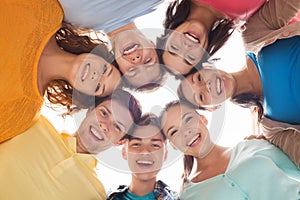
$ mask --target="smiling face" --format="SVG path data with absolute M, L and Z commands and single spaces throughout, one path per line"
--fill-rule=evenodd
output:
M 163 127 L 163 131 L 173 146 L 188 155 L 191 155 L 197 157 L 202 157 L 206 155 L 210 150 L 212 146 L 209 135 L 208 130 L 206 126 L 207 122 L 206 118 L 203 116 L 198 114 L 195 110 L 188 106 L 183 104 L 184 105 L 179 105 L 171 106 L 163 115 L 162 120 L 164 124 Z
M 184 75 L 188 73 L 202 58 L 205 53 L 206 53 L 205 49 L 207 48 L 208 42 L 208 33 L 202 24 L 195 21 L 191 20 L 183 23 L 179 26 L 173 31 L 171 33 L 167 40 L 165 47 L 165 50 L 163 54 L 163 60 L 166 67 L 170 69 L 174 74 L 179 74 Z
M 74 88 L 81 92 L 89 95 L 98 96 L 103 97 L 101 96 L 106 96 L 112 93 L 115 88 L 116 88 L 120 81 L 120 72 L 116 69 L 117 68 L 106 61 L 101 57 L 93 54 L 82 54 L 77 57 L 75 62 L 75 66 L 79 66 L 75 72 L 74 81 L 72 84 Z
M 235 84 L 236 82 L 232 75 L 223 71 L 215 69 L 204 69 L 197 72 L 186 77 L 181 83 L 179 87 L 181 91 L 180 93 L 190 102 L 195 105 L 202 107 L 209 106 L 214 106 L 220 104 L 233 95 L 235 88 Z
M 83 152 L 88 153 L 92 153 L 96 154 L 105 150 L 109 148 L 118 142 L 128 131 L 133 123 L 133 120 L 128 109 L 121 105 L 118 101 L 114 100 L 106 100 L 99 104 L 96 108 L 91 111 L 88 111 L 86 117 L 82 122 L 77 132 L 78 143 Z
M 137 87 L 149 83 L 155 82 L 162 72 L 160 67 L 158 63 L 158 57 L 155 49 L 155 45 L 148 39 L 138 30 L 127 30 L 129 31 L 124 31 L 116 35 L 113 41 L 114 45 L 114 53 L 121 72 L 122 72 L 127 80 L 133 85 Z
M 167 155 L 166 142 L 162 135 L 159 128 L 153 125 L 148 125 L 146 126 L 139 126 L 134 130 L 132 135 L 123 148 L 123 157 L 128 160 L 128 164 L 131 170 L 135 177 L 139 179 L 145 180 L 149 180 L 155 178 L 157 174 L 160 170 Z

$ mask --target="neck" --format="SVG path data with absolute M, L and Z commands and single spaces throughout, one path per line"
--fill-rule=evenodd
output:
M 47 86 L 52 80 L 59 79 L 69 80 L 71 73 L 70 67 L 69 67 L 71 62 L 73 61 L 76 56 L 76 55 L 67 52 L 61 49 L 57 44 L 55 38 L 55 36 L 52 36 L 46 45 L 43 51 L 39 61 L 38 68 L 38 86 L 40 94 L 43 95 L 47 87 Z
M 195 20 L 199 21 L 204 24 L 207 29 L 207 30 L 211 30 L 213 26 L 215 23 L 216 22 L 222 19 L 226 18 L 226 16 L 222 13 L 210 6 L 197 1 L 191 1 L 192 3 L 190 13 L 187 19 L 190 20 Z
M 196 171 L 194 175 L 193 176 L 192 181 L 199 182 L 223 173 L 226 171 L 228 164 L 230 159 L 231 153 L 230 149 L 226 147 L 222 147 L 217 145 L 215 145 L 208 155 L 203 158 L 196 158 Z
M 241 70 L 232 74 L 234 78 L 235 78 L 237 83 L 237 87 L 233 95 L 234 96 L 245 93 L 249 93 L 257 95 L 262 95 L 262 87 L 260 77 L 257 69 L 255 65 L 252 61 L 251 59 L 247 58 L 247 63 L 245 67 Z
M 133 22 L 131 23 L 130 23 L 113 31 L 108 33 L 107 36 L 108 34 L 109 38 L 111 38 L 120 33 L 127 30 L 136 30 L 137 28 L 134 22 Z
M 132 174 L 132 179 L 131 183 L 129 187 L 129 190 L 133 193 L 139 196 L 143 196 L 150 193 L 154 191 L 154 189 L 156 181 L 156 177 L 155 177 L 151 179 L 146 180 L 142 180 L 138 178 L 133 175 Z

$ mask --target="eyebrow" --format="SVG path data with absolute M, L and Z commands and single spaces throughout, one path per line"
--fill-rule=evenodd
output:
M 174 56 L 178 57 L 179 55 L 176 53 L 172 52 L 168 49 L 167 48 L 167 52 L 173 56 Z M 190 66 L 192 66 L 194 65 L 187 60 L 185 59 L 181 59 L 185 62 L 184 63 Z M 182 56 L 180 56 L 180 57 L 181 57 Z
M 108 76 L 110 76 L 111 72 L 112 73 L 114 65 L 113 67 L 111 64 L 111 69 L 107 75 Z M 110 64 L 109 63 L 109 65 L 110 65 Z

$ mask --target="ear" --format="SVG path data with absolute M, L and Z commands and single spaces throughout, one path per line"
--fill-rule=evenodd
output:
M 168 152 L 167 145 L 165 145 L 164 159 L 164 161 L 166 161 L 168 156 Z
M 207 126 L 208 122 L 207 118 L 203 115 L 200 114 L 200 118 L 203 123 Z
M 126 143 L 127 139 L 123 139 L 121 140 L 120 140 L 114 145 L 119 146 L 120 146 Z
M 122 148 L 122 156 L 126 161 L 127 159 L 127 150 L 126 149 L 127 145 L 125 144 Z
M 91 107 L 90 106 L 87 110 L 86 115 L 92 111 L 93 111 L 93 108 Z
M 154 47 L 156 48 L 156 45 L 151 39 L 150 42 L 153 46 Z

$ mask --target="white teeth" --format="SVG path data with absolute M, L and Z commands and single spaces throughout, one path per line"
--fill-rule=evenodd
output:
M 188 144 L 188 146 L 190 146 L 201 136 L 198 134 L 196 135 L 192 138 Z
M 221 86 L 221 78 L 217 78 L 217 93 L 220 94 L 221 94 L 222 90 L 221 89 L 222 84 Z
M 200 42 L 198 38 L 196 38 L 198 37 L 190 33 L 185 33 L 185 36 L 190 40 L 196 43 L 199 43 Z
M 100 134 L 95 128 L 91 127 L 90 130 L 90 131 L 94 136 L 100 140 L 103 140 L 104 139 Z
M 143 160 L 139 160 L 135 162 L 138 164 L 147 165 L 152 165 L 154 162 L 153 161 Z
M 81 81 L 84 81 L 85 80 L 87 76 L 89 71 L 90 65 L 88 65 L 90 64 L 86 65 L 85 70 L 81 78 Z
M 135 44 L 131 46 L 125 49 L 124 48 L 123 54 L 126 55 L 131 53 L 135 51 L 139 46 L 138 44 Z

